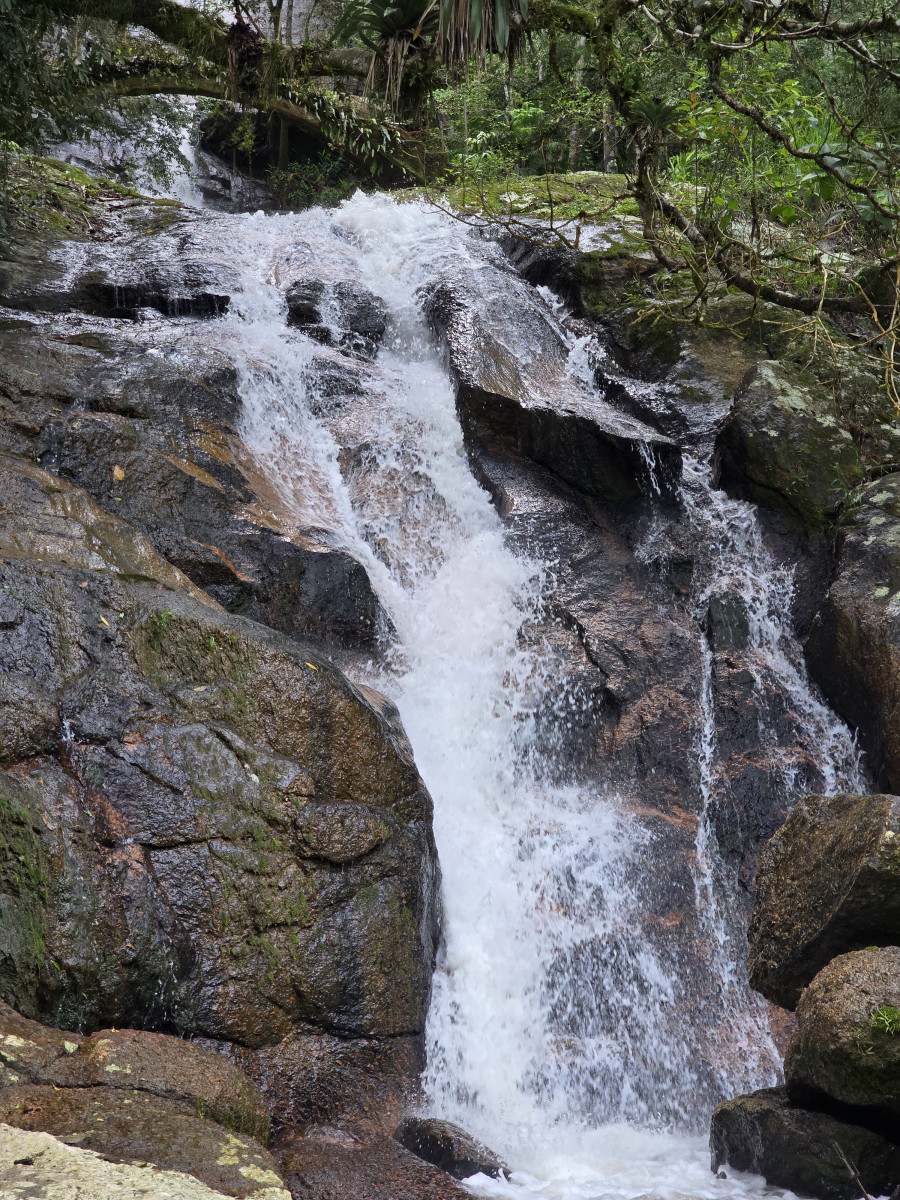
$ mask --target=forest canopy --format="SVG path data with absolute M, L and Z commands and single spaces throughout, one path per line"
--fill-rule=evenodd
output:
M 341 161 L 361 180 L 426 183 L 436 191 L 461 184 L 479 198 L 515 196 L 515 179 L 587 170 L 609 175 L 615 186 L 585 189 L 576 212 L 554 230 L 564 240 L 579 222 L 617 210 L 637 213 L 662 286 L 686 309 L 699 309 L 715 291 L 735 290 L 807 315 L 862 322 L 893 363 L 900 255 L 900 15 L 869 0 L 366 0 L 259 0 L 188 5 L 165 0 L 0 0 L 0 62 L 6 83 L 0 101 L 0 136 L 7 155 L 100 130 L 153 128 L 155 138 L 173 137 L 183 110 L 166 98 L 185 96 L 269 123 L 269 168 L 285 179 L 310 168 L 292 160 L 292 128 L 317 141 L 333 177 Z

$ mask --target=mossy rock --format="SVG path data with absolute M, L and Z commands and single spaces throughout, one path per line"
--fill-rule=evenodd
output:
M 833 524 L 840 510 L 864 477 L 857 447 L 836 413 L 833 395 L 818 380 L 775 361 L 764 360 L 751 369 L 736 395 L 733 410 L 717 442 L 723 480 L 755 502 L 793 516 L 811 533 Z
M 890 946 L 841 954 L 824 967 L 805 990 L 797 1007 L 797 1026 L 785 1057 L 785 1075 L 791 1095 L 820 1102 L 824 1098 L 844 1104 L 875 1109 L 896 1122 L 900 1113 L 900 948 Z M 900 867 L 900 846 L 895 854 Z
M 900 800 L 890 795 L 859 795 L 842 793 L 831 796 L 806 796 L 798 801 L 788 819 L 765 847 L 757 877 L 755 903 L 748 932 L 750 981 L 756 989 L 779 1006 L 794 1009 L 802 992 L 829 962 L 842 952 L 874 945 L 890 946 L 900 942 Z

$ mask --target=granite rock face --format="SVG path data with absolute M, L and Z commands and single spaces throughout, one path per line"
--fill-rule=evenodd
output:
M 88 492 L 102 509 L 135 525 L 159 553 L 230 611 L 241 613 L 295 637 L 335 648 L 374 648 L 382 621 L 381 608 L 362 565 L 320 531 L 299 524 L 277 489 L 254 466 L 239 436 L 242 407 L 237 372 L 224 355 L 210 351 L 180 351 L 177 342 L 163 351 L 145 333 L 73 332 L 23 321 L 0 332 L 0 449 L 27 456 Z
M 321 655 L 258 624 L 223 612 L 122 520 L 109 517 L 81 490 L 26 464 L 6 462 L 0 590 L 6 616 L 0 636 L 0 670 L 9 689 L 21 678 L 32 702 L 19 709 L 0 782 L 5 815 L 0 918 L 0 978 L 6 998 L 25 1014 L 73 1029 L 149 1024 L 257 1047 L 276 1044 L 303 1023 L 354 1036 L 417 1035 L 424 1019 L 437 926 L 437 870 L 430 828 L 431 807 L 395 713 L 383 697 L 359 692 Z
M 851 726 L 858 728 L 869 766 L 879 786 L 887 791 L 900 791 L 900 598 L 900 475 L 896 471 L 861 488 L 854 504 L 846 510 L 838 530 L 838 560 L 835 578 L 812 627 L 806 648 L 812 672 L 837 710 Z
M 807 796 L 800 800 L 783 826 L 765 846 L 757 878 L 756 898 L 748 935 L 750 943 L 749 967 L 752 986 L 775 1003 L 793 1010 L 804 988 L 837 954 L 874 945 L 896 945 L 900 940 L 900 799 L 893 796 L 840 794 L 832 796 Z

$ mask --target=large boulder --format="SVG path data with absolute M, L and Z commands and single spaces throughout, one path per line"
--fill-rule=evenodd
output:
M 717 444 L 724 484 L 740 491 L 756 503 L 781 510 L 797 518 L 808 531 L 816 531 L 834 520 L 847 495 L 864 479 L 858 452 L 850 433 L 838 419 L 833 395 L 816 378 L 802 374 L 793 365 L 763 360 L 752 367 L 737 392 L 729 419 L 724 425 Z
M 892 796 L 839 794 L 832 796 L 806 796 L 797 803 L 791 815 L 765 847 L 758 872 L 756 898 L 749 928 L 749 969 L 752 986 L 780 1006 L 794 1009 L 803 989 L 832 958 L 849 949 L 900 943 L 900 799 Z
M 711 1164 L 714 1172 L 727 1164 L 734 1169 L 764 1176 L 769 1184 L 820 1200 L 858 1200 L 861 1185 L 870 1196 L 890 1195 L 900 1181 L 900 1145 L 862 1125 L 792 1104 L 783 1089 L 766 1089 L 719 1104 L 713 1115 L 711 1131 Z
M 900 473 L 895 472 L 863 487 L 843 517 L 839 531 L 839 558 L 836 576 L 810 632 L 806 650 L 811 672 L 841 716 L 852 726 L 857 728 L 870 770 L 881 788 L 887 791 L 900 791 Z
M 191 1175 L 157 1168 L 148 1162 L 121 1163 L 108 1161 L 92 1151 L 68 1144 L 42 1132 L 25 1131 L 8 1125 L 0 1125 L 0 1193 L 11 1196 L 32 1196 L 47 1200 L 82 1200 L 85 1196 L 108 1200 L 228 1200 L 225 1193 L 213 1190 Z M 289 1200 L 290 1194 L 285 1188 L 260 1185 L 253 1200 Z
M 0 590 L 5 618 L 0 632 L 0 678 L 27 680 L 43 699 L 34 721 L 13 740 L 40 751 L 20 760 L 14 753 L 0 774 L 3 838 L 0 848 L 0 995 L 28 1016 L 85 1032 L 112 1025 L 153 1026 L 257 1047 L 277 1045 L 300 1025 L 356 1038 L 417 1036 L 423 1028 L 437 931 L 437 867 L 431 831 L 431 806 L 393 708 L 378 693 L 358 691 L 321 655 L 271 630 L 219 609 L 121 520 L 99 520 L 87 494 L 27 464 L 5 463 L 0 488 L 14 501 L 0 517 Z
M 568 368 L 568 346 L 520 282 L 495 273 L 490 276 L 497 292 L 480 294 L 470 278 L 465 288 L 444 280 L 429 286 L 423 296 L 427 319 L 445 346 L 456 389 L 459 414 L 467 439 L 485 448 L 511 450 L 551 469 L 557 476 L 586 494 L 623 502 L 650 490 L 671 497 L 681 476 L 681 451 L 672 440 L 601 399 Z M 510 347 L 491 332 L 495 325 L 502 328 L 514 311 L 522 347 Z
M 382 622 L 381 608 L 363 566 L 329 535 L 299 523 L 277 489 L 255 466 L 240 437 L 242 406 L 236 371 L 224 356 L 207 350 L 170 348 L 164 353 L 140 334 L 82 333 L 21 323 L 0 333 L 0 448 L 36 458 L 44 468 L 80 485 L 107 511 L 137 525 L 158 552 L 231 611 L 240 612 L 295 637 L 342 646 L 373 647 Z M 39 355 L 41 371 L 32 369 Z
M 842 954 L 830 962 L 804 990 L 797 1008 L 797 1026 L 785 1057 L 785 1074 L 792 1097 L 812 1097 L 816 1103 L 826 1103 L 829 1099 L 843 1104 L 876 1108 L 894 1121 L 900 1116 L 900 948 L 888 947 Z

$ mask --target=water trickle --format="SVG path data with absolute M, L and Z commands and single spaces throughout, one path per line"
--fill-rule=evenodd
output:
M 457 417 L 452 382 L 421 315 L 420 290 L 448 275 L 489 292 L 510 276 L 496 249 L 440 216 L 379 197 L 357 197 L 335 213 L 219 218 L 197 229 L 206 253 L 236 269 L 241 283 L 225 318 L 196 326 L 190 336 L 217 342 L 239 366 L 246 442 L 293 520 L 350 549 L 369 570 L 395 632 L 384 663 L 369 677 L 396 700 L 435 807 L 435 831 L 444 878 L 445 929 L 427 1031 L 429 1062 L 424 1085 L 430 1109 L 478 1133 L 515 1167 L 511 1181 L 474 1181 L 483 1195 L 561 1197 L 735 1197 L 762 1192 L 762 1181 L 712 1178 L 702 1130 L 714 1099 L 774 1082 L 778 1066 L 762 1003 L 749 992 L 744 975 L 741 914 L 733 898 L 733 871 L 717 852 L 713 805 L 725 782 L 715 714 L 716 649 L 709 625 L 711 605 L 726 605 L 743 631 L 742 652 L 758 685 L 790 701 L 792 736 L 804 763 L 783 761 L 784 786 L 791 789 L 803 773 L 828 788 L 862 785 L 852 740 L 811 690 L 787 622 L 790 581 L 767 557 L 752 509 L 711 487 L 708 443 L 686 462 L 680 509 L 658 505 L 639 553 L 649 563 L 680 520 L 697 546 L 689 606 L 702 666 L 695 746 L 700 808 L 681 823 L 696 830 L 692 880 L 699 958 L 687 963 L 665 920 L 652 918 L 668 854 L 657 825 L 640 818 L 640 780 L 612 788 L 561 768 L 539 727 L 550 692 L 562 724 L 576 707 L 560 702 L 553 657 L 540 640 L 521 636 L 528 623 L 539 629 L 554 571 L 535 545 L 514 548 L 488 495 L 473 478 Z M 286 326 L 284 291 L 295 279 L 352 280 L 382 298 L 390 315 L 385 341 L 374 363 L 351 359 Z M 491 331 L 522 364 L 532 353 L 511 309 L 507 326 Z M 761 707 L 759 743 L 777 759 L 785 738 Z M 568 369 L 593 387 L 585 339 L 572 342 Z M 560 329 L 560 305 L 528 289 L 545 320 Z

